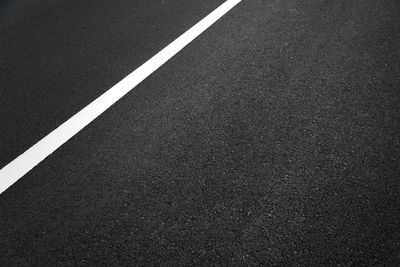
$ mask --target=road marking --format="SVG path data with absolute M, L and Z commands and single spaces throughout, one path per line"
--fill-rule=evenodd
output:
M 134 71 L 84 108 L 30 148 L 7 165 L 0 170 L 0 194 L 22 177 L 81 130 L 115 103 L 175 55 L 203 32 L 217 21 L 235 6 L 243 0 L 228 0 L 187 31 Z

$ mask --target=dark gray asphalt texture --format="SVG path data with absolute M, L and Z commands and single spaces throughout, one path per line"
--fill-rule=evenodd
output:
M 298 265 L 302 266 L 351 265 L 400 265 L 400 2 L 396 0 L 284 0 L 245 0 L 160 69 L 0 196 L 0 266 L 109 265 Z M 0 22 L 0 163 L 4 165 L 118 81 L 219 5 L 223 1 L 126 1 L 37 1 L 1 1 Z
M 5 165 L 57 127 L 146 61 L 221 4 L 223 0 L 190 1 L 180 0 L 137 0 L 133 1 L 125 0 L 84 0 L 19 0 L 6 2 L 0 5 L 0 122 L 7 127 L 0 127 L 0 167 Z

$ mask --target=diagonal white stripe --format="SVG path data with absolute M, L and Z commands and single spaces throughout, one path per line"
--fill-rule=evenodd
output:
M 8 188 L 62 145 L 75 135 L 96 118 L 160 67 L 170 59 L 235 6 L 242 0 L 228 0 L 179 37 L 158 53 L 110 89 L 61 125 L 7 165 L 0 170 L 0 194 Z

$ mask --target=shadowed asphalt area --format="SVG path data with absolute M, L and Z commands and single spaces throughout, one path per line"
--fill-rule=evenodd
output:
M 400 4 L 396 0 L 308 1 L 249 0 L 241 3 L 169 62 L 0 196 L 0 265 L 171 265 L 385 265 L 400 265 L 400 180 L 400 63 Z M 97 85 L 78 86 L 90 103 Z M 105 55 L 113 66 L 119 63 L 112 55 Z M 98 64 L 94 54 L 85 64 Z M 62 97 L 54 93 L 53 97 L 64 104 Z M 106 76 L 99 83 L 110 83 Z M 129 57 L 129 49 L 120 57 Z M 108 34 L 98 36 L 107 39 Z

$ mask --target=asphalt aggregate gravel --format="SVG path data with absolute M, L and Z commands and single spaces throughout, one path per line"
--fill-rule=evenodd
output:
M 400 264 L 400 2 L 395 0 L 374 1 L 370 0 L 339 1 L 316 0 L 250 0 L 242 2 L 176 56 L 0 196 L 0 266 L 53 265 L 292 265 L 298 266 L 355 265 L 380 265 L 395 266 Z M 30 34 L 23 19 L 0 28 L 0 58 L 7 63 L 1 65 L 0 80 L 1 161 L 4 165 L 38 139 L 104 91 L 219 5 L 222 1 L 120 1 L 111 2 L 103 1 L 59 1 L 60 5 L 28 16 L 27 21 L 35 20 L 42 35 Z M 52 49 L 40 50 L 44 36 Z M 66 35 L 57 32 L 58 27 L 66 27 Z M 18 51 L 31 51 L 28 58 Z M 119 20 L 132 19 L 135 23 L 127 23 Z

